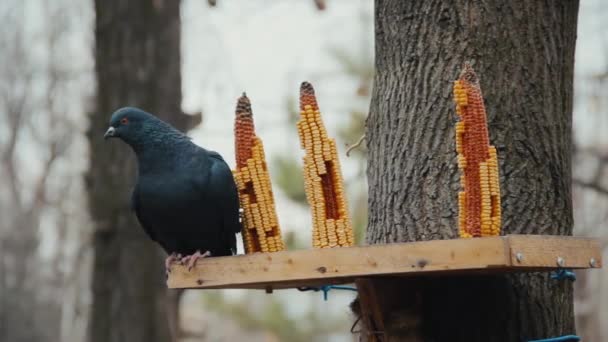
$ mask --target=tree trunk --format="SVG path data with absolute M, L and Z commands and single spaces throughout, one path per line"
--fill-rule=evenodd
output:
M 571 133 L 573 73 L 578 1 L 430 1 L 376 0 L 376 71 L 373 95 L 367 126 L 369 201 L 370 212 L 367 238 L 369 243 L 382 243 L 457 238 L 457 196 L 459 180 L 455 148 L 455 107 L 452 97 L 452 87 L 465 61 L 470 61 L 479 76 L 487 110 L 491 143 L 498 149 L 503 219 L 503 233 L 571 235 L 573 226 L 571 195 Z M 522 341 L 574 333 L 572 286 L 566 281 L 551 280 L 546 272 L 514 275 L 432 278 L 376 282 L 376 288 L 381 290 L 380 296 L 393 299 L 383 305 L 385 341 Z
M 127 341 L 170 341 L 170 336 L 167 315 L 164 269 L 159 248 L 145 236 L 130 208 L 130 193 L 135 180 L 135 159 L 127 146 L 116 141 L 104 142 L 103 137 L 112 112 L 122 106 L 136 106 L 155 114 L 179 129 L 185 130 L 200 122 L 200 116 L 185 115 L 181 110 L 180 37 L 180 1 L 148 0 L 127 1 L 113 0 L 96 0 L 95 52 L 97 84 L 96 110 L 92 115 L 88 136 L 91 159 L 86 181 L 90 211 L 95 227 L 94 246 L 92 310 L 89 329 L 89 340 L 102 342 Z

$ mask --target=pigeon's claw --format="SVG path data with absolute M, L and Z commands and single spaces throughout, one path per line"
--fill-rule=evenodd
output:
M 171 253 L 165 260 L 165 264 L 166 272 L 167 276 L 171 271 L 171 265 L 174 263 L 182 264 L 181 259 L 181 254 L 178 254 L 174 252 L 175 253 Z
M 201 254 L 201 252 L 197 250 L 194 254 L 185 256 L 181 259 L 182 264 L 183 264 L 187 265 L 188 271 L 192 270 L 196 264 L 197 260 L 207 257 L 211 256 L 211 252 L 207 251 L 206 252 Z

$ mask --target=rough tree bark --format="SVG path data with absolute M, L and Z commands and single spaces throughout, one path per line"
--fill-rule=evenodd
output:
M 578 1 L 449 1 L 433 0 L 421 1 L 375 0 L 376 69 L 373 96 L 367 123 L 369 206 L 368 243 L 382 243 L 457 238 L 457 193 L 459 185 L 454 136 L 456 116 L 451 93 L 453 82 L 458 76 L 464 61 L 471 61 L 480 78 L 487 108 L 491 143 L 496 146 L 499 155 L 504 233 L 571 235 L 573 223 L 571 197 L 571 132 L 573 73 Z M 546 272 L 521 275 L 441 278 L 387 281 L 376 284 L 382 297 L 392 299 L 384 302 L 386 341 L 520 341 L 574 333 L 572 285 L 567 282 L 551 280 Z
M 167 305 L 163 266 L 159 250 L 143 233 L 130 209 L 130 194 L 135 178 L 135 165 L 134 158 L 127 146 L 116 142 L 103 142 L 103 135 L 112 112 L 122 106 L 136 106 L 156 114 L 182 131 L 200 123 L 201 116 L 188 116 L 181 111 L 180 36 L 180 2 L 167 0 L 140 0 L 134 1 L 96 0 L 95 52 L 97 85 L 96 111 L 92 114 L 88 136 L 91 158 L 86 180 L 90 212 L 95 225 L 92 311 L 89 330 L 89 340 L 102 342 L 125 341 L 170 341 L 170 336 L 167 315 Z

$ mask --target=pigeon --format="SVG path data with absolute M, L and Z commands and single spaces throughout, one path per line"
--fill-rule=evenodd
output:
M 137 181 L 131 196 L 131 206 L 140 224 L 149 237 L 158 243 L 168 254 L 165 264 L 168 274 L 172 263 L 185 264 L 191 271 L 198 259 L 210 256 L 228 256 L 236 253 L 236 234 L 240 233 L 239 204 L 237 189 L 231 170 L 220 154 L 195 145 L 186 135 L 151 114 L 137 108 L 125 107 L 114 112 L 104 138 L 118 138 L 130 146 L 136 155 L 138 168 Z

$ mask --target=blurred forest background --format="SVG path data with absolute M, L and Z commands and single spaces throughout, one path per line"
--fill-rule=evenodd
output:
M 171 35 L 182 43 L 178 51 L 164 50 L 163 41 L 144 42 L 181 62 L 181 104 L 186 113 L 202 112 L 202 123 L 189 131 L 195 142 L 222 153 L 233 166 L 232 125 L 236 98 L 245 90 L 251 99 L 258 133 L 265 142 L 276 194 L 279 219 L 290 248 L 310 248 L 310 221 L 301 180 L 299 144 L 295 128 L 298 84 L 305 79 L 314 84 L 329 132 L 338 139 L 351 211 L 360 243 L 366 222 L 365 148 L 356 149 L 346 158 L 346 145 L 356 142 L 363 133 L 373 80 L 373 2 L 365 0 L 303 0 L 287 2 L 182 0 L 176 17 L 164 17 L 162 0 L 141 1 L 160 13 L 154 22 L 142 23 L 146 16 L 128 15 L 140 9 L 109 5 L 114 1 L 34 0 L 7 0 L 0 2 L 0 49 L 4 62 L 0 67 L 0 341 L 84 341 L 93 329 L 92 320 L 99 315 L 95 275 L 114 272 L 99 260 L 100 221 L 90 216 L 88 206 L 95 197 L 87 171 L 97 156 L 90 147 L 100 143 L 104 130 L 94 131 L 89 120 L 109 119 L 110 112 L 98 113 L 97 85 L 101 63 L 112 66 L 108 61 L 95 61 L 95 57 L 119 58 L 129 47 L 118 52 L 100 51 L 94 40 L 109 29 L 95 19 L 96 11 L 113 20 L 145 30 L 162 27 L 164 18 L 178 27 L 168 25 Z M 354 294 L 333 292 L 326 303 L 320 294 L 281 290 L 270 295 L 258 291 L 173 291 L 165 300 L 172 320 L 169 328 L 174 341 L 356 341 L 350 331 L 353 319 L 348 306 Z M 602 237 L 604 257 L 608 257 L 608 67 L 608 4 L 600 0 L 581 1 L 576 57 L 573 161 L 575 234 Z M 587 342 L 608 340 L 608 300 L 608 271 L 579 272 L 575 287 L 575 308 L 578 332 Z M 133 68 L 134 79 L 161 84 L 180 80 L 136 74 L 141 70 Z M 123 265 L 109 265 L 127 270 L 139 268 L 131 259 L 117 258 Z M 114 298 L 109 313 L 130 302 Z M 140 324 L 136 316 L 131 324 Z

